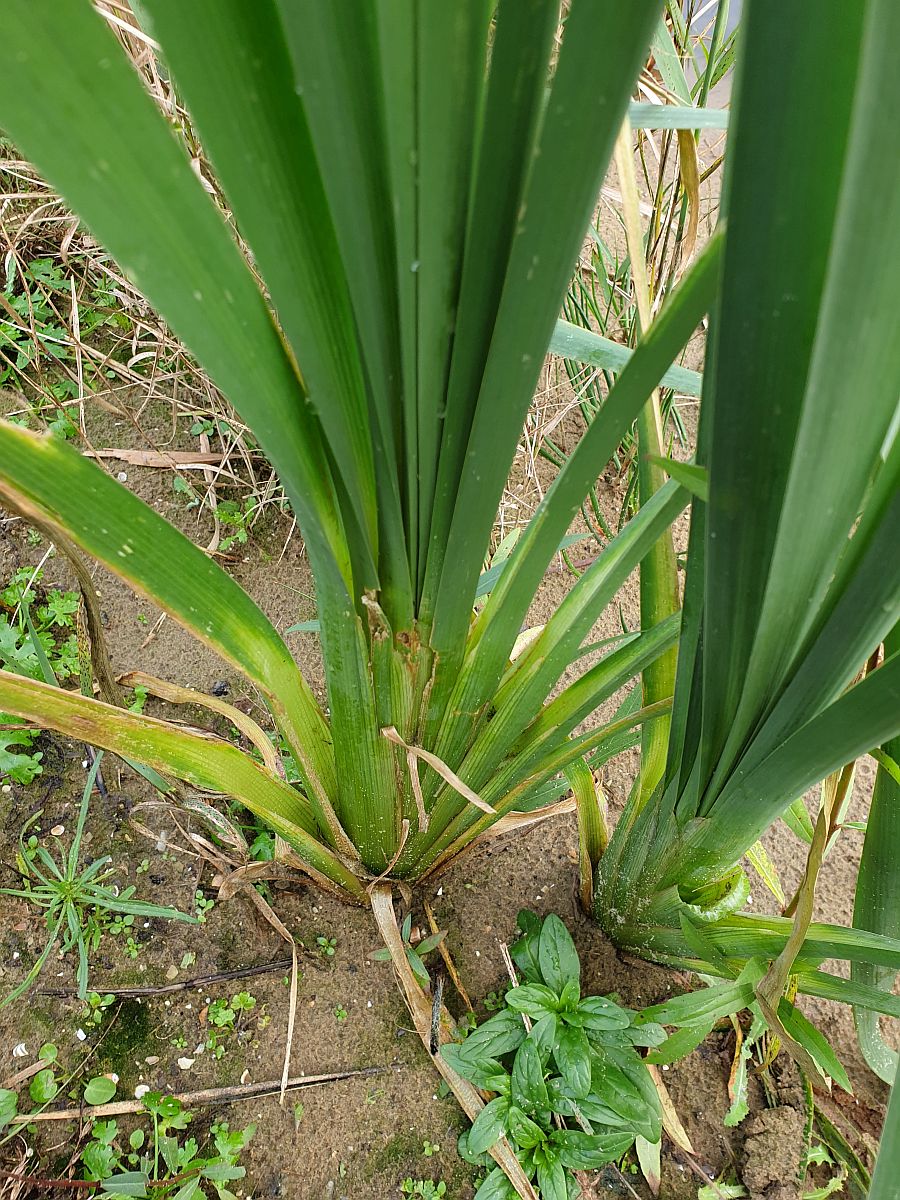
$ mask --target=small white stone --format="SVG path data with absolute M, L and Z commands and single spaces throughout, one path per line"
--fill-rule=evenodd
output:
M 84 1030 L 80 1028 L 75 1030 L 76 1038 L 80 1041 L 85 1041 L 87 1036 Z
M 367 1008 L 371 1009 L 373 1007 L 373 1003 L 370 999 L 367 1002 Z
M 116 1072 L 112 1072 L 107 1076 L 112 1082 L 117 1083 L 119 1082 L 119 1076 Z
M 86 760 L 82 760 L 81 766 L 86 769 L 89 765 L 88 760 L 84 759 Z
M 27 1056 L 27 1049 L 24 1042 L 20 1042 L 14 1046 L 12 1053 L 12 1057 L 17 1058 L 21 1058 Z
M 128 477 L 126 471 L 120 471 L 117 475 L 117 479 L 121 482 L 126 482 Z
M 144 1061 L 148 1065 L 153 1065 L 157 1064 L 160 1060 L 159 1056 L 152 1055 L 146 1057 Z
M 20 954 L 18 951 L 14 951 L 12 956 L 13 960 L 17 960 L 20 956 Z
M 249 1070 L 245 1069 L 240 1077 L 240 1083 L 245 1085 L 249 1077 Z M 352 1147 L 349 1148 L 352 1149 Z
M 51 835 L 59 837 L 65 832 L 65 828 L 63 824 L 58 824 L 53 826 L 50 831 Z
M 149 1085 L 145 1084 L 140 1084 L 135 1087 L 134 1092 L 135 1098 L 140 1099 L 150 1091 Z
M 189 1070 L 194 1064 L 195 1058 L 182 1057 L 177 1060 L 177 1064 L 180 1069 L 184 1071 Z

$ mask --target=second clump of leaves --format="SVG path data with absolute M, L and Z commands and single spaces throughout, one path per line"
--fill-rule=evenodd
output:
M 639 1137 L 654 1145 L 661 1137 L 661 1108 L 655 1085 L 636 1047 L 659 1044 L 666 1037 L 661 1025 L 634 1025 L 635 1013 L 602 996 L 581 996 L 580 962 L 573 942 L 561 919 L 551 914 L 542 921 L 534 914 L 523 910 L 517 920 L 523 935 L 511 948 L 513 960 L 526 981 L 506 992 L 504 1006 L 460 1043 L 444 1045 L 442 1055 L 461 1076 L 494 1095 L 460 1139 L 459 1151 L 468 1161 L 493 1165 L 484 1155 L 502 1136 L 509 1139 L 528 1178 L 536 1180 L 542 1200 L 575 1200 L 581 1193 L 573 1171 L 595 1169 L 624 1155 Z M 516 1195 L 500 1167 L 492 1168 L 476 1194 L 476 1200 L 508 1200 Z

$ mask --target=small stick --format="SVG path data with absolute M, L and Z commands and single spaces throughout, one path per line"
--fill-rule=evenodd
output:
M 160 995 L 198 988 L 202 988 L 221 982 L 245 978 L 272 972 L 289 969 L 292 965 L 292 958 L 285 958 L 269 963 L 255 965 L 158 986 L 151 985 L 122 988 L 96 986 L 92 990 L 102 994 L 112 994 L 121 999 Z M 56 997 L 77 996 L 77 988 L 47 988 L 37 990 L 37 994 Z
M 456 969 L 444 939 L 438 943 L 437 949 L 442 958 L 455 989 L 469 1011 L 474 1012 L 473 1006 L 463 983 Z M 439 929 L 432 908 L 426 898 L 423 903 L 424 909 L 432 935 L 438 935 Z
M 513 987 L 518 987 L 518 978 L 507 944 L 503 941 L 499 942 L 501 955 L 503 960 Z M 520 1015 L 527 1032 L 530 1032 L 532 1028 L 532 1022 L 530 1018 L 526 1013 L 522 1012 Z
M 440 1022 L 445 975 L 443 970 L 439 968 L 435 974 L 433 985 L 433 992 L 429 1050 L 433 1057 L 437 1055 L 440 1047 Z
M 280 1093 L 282 1088 L 281 1080 L 271 1080 L 257 1083 L 206 1089 L 197 1092 L 175 1093 L 175 1098 L 184 1104 L 202 1104 L 209 1105 L 226 1104 Z M 18 1114 L 12 1118 L 10 1124 L 26 1124 L 36 1121 L 57 1121 L 80 1120 L 89 1115 L 90 1119 L 144 1112 L 144 1106 L 141 1100 L 108 1103 L 103 1105 Z M 288 1080 L 286 1086 L 287 1090 L 296 1090 L 325 1083 L 372 1076 L 390 1070 L 388 1066 L 375 1066 L 362 1069 L 316 1075 L 295 1077 Z

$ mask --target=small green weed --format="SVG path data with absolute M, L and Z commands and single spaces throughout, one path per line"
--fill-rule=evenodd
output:
M 419 1197 L 423 1200 L 434 1200 L 434 1198 L 443 1197 L 447 1194 L 446 1184 L 442 1180 L 436 1182 L 430 1179 L 426 1180 L 420 1179 L 414 1180 L 408 1176 L 401 1184 L 401 1195 Z
M 22 881 L 21 889 L 1 888 L 0 893 L 26 900 L 44 910 L 49 935 L 45 947 L 23 981 L 0 1004 L 0 1008 L 24 993 L 36 979 L 59 939 L 62 954 L 75 949 L 77 957 L 76 979 L 79 997 L 86 1001 L 88 990 L 88 956 L 97 946 L 113 920 L 136 916 L 164 918 L 191 921 L 191 917 L 175 909 L 133 899 L 134 884 L 121 891 L 105 882 L 113 873 L 110 856 L 101 857 L 79 871 L 81 844 L 91 796 L 103 754 L 98 751 L 88 775 L 82 797 L 76 828 L 68 854 L 61 847 L 56 858 L 40 843 L 25 836 L 29 828 L 41 815 L 40 811 L 32 816 L 21 831 L 16 862 Z M 141 947 L 129 937 L 125 951 L 135 958 Z
M 258 507 L 258 500 L 254 497 L 247 497 L 240 503 L 228 500 L 219 502 L 216 507 L 216 513 L 220 523 L 233 531 L 221 539 L 219 546 L 220 551 L 227 553 L 235 543 L 243 545 L 247 542 L 252 519 Z
M 123 947 L 123 952 L 128 958 L 135 959 L 142 953 L 143 946 L 134 938 L 130 936 L 126 938 Z
M 114 994 L 101 994 L 92 991 L 87 993 L 85 1006 L 82 1010 L 79 1018 L 82 1024 L 96 1027 L 100 1025 L 110 1006 L 114 1003 L 116 998 Z
M 63 320 L 71 307 L 71 281 L 69 273 L 51 257 L 37 257 L 17 269 L 16 257 L 9 255 L 3 290 L 6 303 L 0 311 L 0 385 L 26 377 L 38 386 L 43 400 L 30 415 L 59 436 L 73 437 L 78 431 L 62 404 L 79 395 L 74 373 L 66 370 L 67 364 L 75 365 L 75 345 Z M 116 300 L 111 285 L 92 284 L 82 290 L 78 304 L 79 333 L 82 339 L 99 330 L 122 334 L 131 330 L 131 322 Z M 85 373 L 86 384 L 98 370 L 89 361 Z M 74 267 L 79 256 L 73 256 L 69 264 Z M 28 425 L 29 417 L 19 422 Z
M 661 1107 L 654 1083 L 635 1047 L 661 1044 L 667 1035 L 659 1024 L 636 1025 L 637 1014 L 602 996 L 581 996 L 579 959 L 573 941 L 560 919 L 552 914 L 542 920 L 525 910 L 517 918 L 524 935 L 511 948 L 511 955 L 526 981 L 506 992 L 504 1007 L 469 1034 L 464 1042 L 445 1045 L 440 1053 L 461 1076 L 494 1095 L 459 1141 L 459 1153 L 469 1162 L 491 1168 L 476 1194 L 476 1200 L 513 1200 L 515 1193 L 503 1172 L 486 1153 L 502 1135 L 509 1139 L 529 1180 L 535 1178 L 543 1200 L 572 1200 L 580 1194 L 573 1171 L 594 1169 L 621 1157 L 639 1137 L 655 1145 L 661 1138 Z
M 407 914 L 400 931 L 408 962 L 419 983 L 426 988 L 430 986 L 430 977 L 423 961 L 424 957 L 433 951 L 443 941 L 447 931 L 440 931 L 422 938 L 417 931 L 412 929 L 412 914 Z M 380 948 L 370 953 L 371 960 L 386 961 L 390 960 L 390 952 L 385 948 Z
M 104 1194 L 119 1196 L 151 1195 L 157 1200 L 178 1196 L 180 1200 L 197 1200 L 215 1195 L 220 1200 L 234 1200 L 230 1185 L 245 1176 L 245 1168 L 238 1165 L 238 1158 L 256 1132 L 253 1125 L 231 1132 L 226 1121 L 211 1125 L 212 1143 L 201 1150 L 196 1138 L 184 1135 L 193 1118 L 176 1098 L 151 1091 L 143 1099 L 144 1108 L 152 1120 L 152 1130 L 147 1134 L 141 1127 L 133 1130 L 124 1145 L 116 1120 L 94 1122 L 91 1138 L 80 1155 L 81 1178 L 99 1183 Z
M 195 890 L 195 910 L 197 919 L 200 923 L 204 923 L 208 914 L 215 908 L 215 900 L 207 897 L 201 889 Z
M 78 673 L 78 647 L 75 623 L 79 600 L 78 592 L 52 589 L 46 592 L 39 587 L 43 572 L 38 568 L 24 567 L 14 572 L 0 592 L 0 668 L 38 680 L 45 680 L 44 658 L 48 669 L 57 680 L 65 680 Z M 0 779 L 27 785 L 42 772 L 42 752 L 31 749 L 38 735 L 16 718 L 0 712 L 0 724 L 22 727 L 0 730 Z
M 324 935 L 320 935 L 316 937 L 316 943 L 322 956 L 330 958 L 336 954 L 337 939 L 333 937 L 328 937 Z
M 205 1048 L 215 1059 L 221 1059 L 226 1053 L 227 1049 L 222 1040 L 223 1035 L 235 1032 L 241 1025 L 245 1013 L 252 1011 L 257 1007 L 257 999 L 250 992 L 243 991 L 231 997 L 230 1001 L 225 998 L 214 999 L 208 1006 L 206 1017 L 208 1024 L 213 1027 L 205 1042 Z

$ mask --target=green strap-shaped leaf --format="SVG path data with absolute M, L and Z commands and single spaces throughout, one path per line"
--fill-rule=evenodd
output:
M 770 682 L 762 679 L 751 697 L 745 676 L 754 646 L 791 472 L 817 332 L 850 129 L 865 7 L 828 0 L 828 20 L 811 24 L 798 9 L 778 10 L 769 3 L 749 5 L 742 27 L 745 56 L 729 151 L 729 171 L 724 202 L 728 225 L 719 306 L 712 323 L 704 382 L 704 400 L 711 422 L 710 483 L 705 556 L 706 603 L 703 660 L 703 779 L 730 766 L 721 757 L 727 740 L 740 745 L 757 714 L 749 705 Z M 865 446 L 840 438 L 846 460 L 836 474 L 819 469 L 818 486 L 811 490 L 803 509 L 811 509 L 808 541 L 818 540 L 812 529 L 825 523 L 825 491 L 841 493 L 851 458 L 870 467 Z M 779 626 L 788 628 L 800 594 L 804 612 L 810 607 L 793 563 L 786 563 L 793 597 L 777 616 Z M 770 106 L 770 79 L 783 78 L 786 90 L 777 123 L 758 119 Z M 839 433 L 834 391 L 828 389 L 832 410 L 817 426 L 823 439 Z M 829 64 L 828 95 L 819 96 L 823 61 Z M 749 296 L 771 297 L 748 317 Z M 863 313 L 845 290 L 846 316 Z M 741 703 L 746 709 L 745 723 L 736 731 L 735 716 Z M 855 391 L 857 405 L 868 404 L 865 385 Z M 828 137 L 809 138 L 812 126 L 828 129 Z M 809 204 L 810 184 L 815 180 L 816 204 Z M 841 328 L 839 345 L 847 345 L 846 325 Z M 856 417 L 866 427 L 861 408 Z
M 730 864 L 738 860 L 749 841 L 751 845 L 781 813 L 794 796 L 801 795 L 818 781 L 871 749 L 872 742 L 882 743 L 900 735 L 900 652 L 896 653 L 874 672 L 779 745 L 761 763 L 745 773 L 736 771 L 716 801 L 716 821 L 700 820 L 686 835 L 687 843 L 682 859 L 686 871 L 692 869 L 702 873 L 717 869 L 712 864 Z M 693 858 L 694 868 L 687 866 Z
M 867 965 L 864 960 L 858 959 L 851 962 L 851 980 L 819 970 L 805 970 L 798 975 L 798 986 L 801 993 L 841 1002 L 854 1006 L 859 1030 L 859 1018 L 881 1013 L 900 1019 L 900 998 L 891 992 L 859 982 L 852 977 L 858 967 Z M 885 970 L 885 976 L 892 979 L 897 970 Z
M 834 925 L 813 922 L 810 926 L 796 964 L 802 974 L 811 967 L 833 958 L 853 962 L 868 961 L 896 970 L 900 969 L 900 939 Z M 793 926 L 791 919 L 776 917 L 763 917 L 744 913 L 724 918 L 709 925 L 704 932 L 727 957 L 735 959 L 773 959 L 781 952 Z
M 646 665 L 676 644 L 680 622 L 680 614 L 676 613 L 628 641 L 626 645 L 609 653 L 547 704 L 528 729 L 526 737 L 529 746 L 550 730 L 566 734 L 597 709 L 600 704 L 642 671 Z
M 546 350 L 636 75 L 660 7 L 650 0 L 624 6 L 613 0 L 578 0 L 570 6 L 558 61 L 535 150 L 505 273 L 503 291 L 481 380 L 465 466 L 460 482 L 448 538 L 429 547 L 429 573 L 433 583 L 434 645 L 438 652 L 458 646 L 469 624 L 471 604 L 483 552 Z M 604 45 L 605 69 L 600 75 L 595 71 L 597 48 Z M 452 676 L 459 667 L 447 655 L 442 666 Z
M 403 220 L 390 201 L 390 139 L 399 131 L 388 127 L 381 99 L 382 86 L 403 86 L 394 68 L 381 67 L 378 19 L 389 15 L 403 23 L 401 4 L 375 5 L 367 3 L 321 4 L 316 0 L 276 0 L 322 177 L 346 275 L 351 281 L 350 298 L 366 369 L 372 416 L 370 426 L 377 467 L 375 477 L 380 528 L 379 567 L 382 606 L 394 629 L 409 629 L 412 616 L 412 595 L 403 507 L 403 411 L 414 394 L 401 385 L 400 281 L 396 273 L 395 252 Z M 416 254 L 410 252 L 404 268 L 403 287 L 416 278 L 409 268 Z M 402 44 L 389 48 L 401 58 Z
M 461 708 L 478 708 L 495 686 L 536 589 L 564 533 L 596 477 L 598 463 L 610 460 L 621 437 L 633 422 L 668 364 L 676 357 L 714 300 L 723 241 L 719 235 L 712 238 L 694 266 L 665 306 L 620 375 L 605 402 L 602 419 L 592 422 L 560 471 L 518 543 L 473 632 L 472 691 Z
M 470 676 L 463 673 L 447 706 L 450 714 L 461 713 L 463 717 L 446 723 L 435 752 L 447 762 L 457 762 L 462 747 L 470 746 L 458 771 L 464 780 L 476 788 L 492 776 L 532 720 L 607 603 L 648 550 L 686 504 L 687 496 L 676 484 L 668 483 L 631 521 L 578 580 L 540 634 L 513 664 L 501 688 L 491 697 L 496 712 L 473 743 L 470 736 L 478 708 L 466 698 Z
M 900 1177 L 900 1088 L 897 1088 L 895 1079 L 882 1132 L 879 1152 L 868 1195 L 868 1200 L 897 1200 L 897 1182 Z
M 573 360 L 600 369 L 617 373 L 623 370 L 633 354 L 634 350 L 591 331 L 563 320 L 558 320 L 548 349 L 561 358 Z M 674 390 L 679 394 L 700 397 L 702 389 L 702 374 L 677 365 L 669 365 L 658 381 L 659 385 Z
M 311 405 L 320 419 L 331 454 L 362 527 L 370 564 L 365 586 L 373 586 L 378 541 L 372 447 L 368 429 L 368 406 L 348 286 L 303 104 L 303 77 L 296 78 L 275 0 L 261 0 L 249 6 L 241 0 L 146 0 L 155 32 L 241 231 L 251 249 L 300 366 Z
M 417 233 L 417 255 L 409 269 L 417 275 L 417 365 L 419 576 L 423 577 L 426 553 L 430 554 L 429 540 L 433 535 L 432 516 L 443 413 L 435 398 L 444 397 L 455 339 L 462 255 L 466 240 L 478 121 L 483 102 L 490 6 L 481 4 L 431 4 L 420 2 L 416 5 Z
M 315 809 L 302 794 L 274 776 L 241 751 L 216 737 L 185 731 L 169 724 L 0 670 L 0 708 L 57 731 L 149 765 L 198 787 L 231 795 L 265 821 L 295 849 L 315 877 L 338 886 L 355 899 L 365 901 L 365 893 L 356 876 L 317 838 Z
M 900 784 L 884 766 L 879 766 L 872 795 L 856 887 L 853 922 L 856 927 L 893 937 L 900 937 L 900 872 L 897 865 L 900 852 Z M 860 1007 L 854 1007 L 854 1016 L 860 1048 L 869 1066 L 887 1083 L 892 1083 L 896 1074 L 898 1055 L 885 1042 L 880 1033 L 877 1015 Z M 896 972 L 868 962 L 855 962 L 850 970 L 853 983 L 879 989 L 890 996 Z M 885 641 L 885 653 L 900 651 L 900 624 Z M 900 761 L 900 736 L 885 744 L 884 751 L 896 761 Z
M 349 582 L 349 561 L 318 421 L 306 401 L 302 385 L 255 281 L 222 218 L 191 168 L 190 162 L 103 19 L 82 0 L 10 0 L 4 11 L 4 41 L 9 61 L 0 78 L 0 110 L 5 130 L 112 253 L 119 265 L 200 361 L 252 429 L 276 469 L 296 511 L 314 563 L 335 560 Z M 95 103 L 99 88 L 105 99 L 102 105 Z
M 328 731 L 322 712 L 279 635 L 250 597 L 220 567 L 150 507 L 60 439 L 38 435 L 0 421 L 0 496 L 25 514 L 33 513 L 63 529 L 81 548 L 172 615 L 184 627 L 248 676 L 264 693 L 297 758 L 312 800 L 318 805 L 335 791 L 335 772 Z
M 883 156 L 884 139 L 896 131 L 891 113 L 900 108 L 900 79 L 893 50 L 900 39 L 900 7 L 889 0 L 871 0 L 866 6 L 866 21 L 849 140 L 827 274 L 800 422 L 746 685 L 750 694 L 772 692 L 791 667 L 794 648 L 814 626 L 816 609 L 825 598 L 846 537 L 854 527 L 889 437 L 896 438 L 900 368 L 900 345 L 892 312 L 897 296 L 896 262 L 900 261 L 900 155 Z M 847 396 L 853 396 L 854 435 L 850 447 L 836 415 Z M 850 292 L 858 279 L 866 279 L 866 300 L 861 312 Z M 840 341 L 852 337 L 853 355 L 847 360 Z M 894 527 L 895 566 L 900 554 L 900 528 Z M 896 484 L 900 486 L 900 454 L 895 455 Z M 830 29 L 829 44 L 834 47 L 836 30 Z M 756 724 L 756 711 L 749 714 L 749 724 Z M 831 128 L 827 141 L 840 138 Z
M 498 5 L 490 58 L 490 70 L 476 160 L 472 195 L 459 288 L 458 310 L 446 399 L 447 413 L 442 434 L 435 500 L 427 533 L 433 547 L 441 546 L 447 535 L 466 455 L 481 380 L 490 348 L 493 328 L 504 285 L 504 271 L 519 224 L 522 202 L 545 102 L 545 89 L 550 53 L 558 23 L 558 7 L 550 0 L 503 0 Z M 427 607 L 439 557 L 431 559 Z
M 704 108 L 682 105 L 669 105 L 645 103 L 631 103 L 629 107 L 629 117 L 632 128 L 661 129 L 688 129 L 692 130 L 713 129 L 728 129 L 729 110 Z

